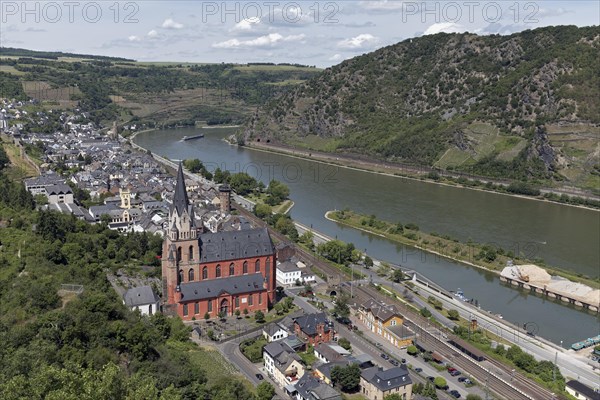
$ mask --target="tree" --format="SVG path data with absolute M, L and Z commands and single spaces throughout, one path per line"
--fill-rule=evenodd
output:
M 222 171 L 220 168 L 216 168 L 214 172 L 213 178 L 216 183 L 226 183 L 228 182 L 231 175 L 229 171 L 225 170 L 226 171 Z
M 435 378 L 433 382 L 436 387 L 442 389 L 446 387 L 447 385 L 447 384 L 446 380 L 442 377 L 438 377 L 440 376 L 436 377 Z
M 404 274 L 402 270 L 398 268 L 395 268 L 391 275 L 392 282 L 393 281 L 397 283 L 401 282 L 404 278 Z
M 364 263 L 366 268 L 370 268 L 373 267 L 374 263 L 372 258 L 370 256 L 366 255 L 365 255 L 364 259 Z
M 423 307 L 420 311 L 421 315 L 426 318 L 430 318 L 432 315 L 430 310 L 425 307 Z
M 403 398 L 397 393 L 393 393 L 395 394 L 391 394 L 384 397 L 384 400 L 403 400 Z
M 199 159 L 187 159 L 183 161 L 183 166 L 188 170 L 193 173 L 197 173 L 204 169 L 204 165 L 202 163 Z
M 228 182 L 233 190 L 238 194 L 242 196 L 246 195 L 258 189 L 260 183 L 254 178 L 245 172 L 241 172 L 232 175 L 229 177 Z M 216 170 L 215 175 L 216 177 Z
M 253 211 L 256 216 L 262 219 L 266 219 L 266 218 L 271 216 L 272 214 L 272 207 L 266 204 L 256 204 Z
M 416 346 L 412 345 L 411 345 L 407 347 L 407 352 L 408 354 L 413 356 L 418 354 L 418 350 Z
M 352 347 L 350 342 L 348 339 L 341 337 L 343 338 L 338 339 L 338 344 L 345 349 L 350 351 Z
M 268 197 L 266 203 L 272 205 L 276 205 L 281 203 L 288 198 L 290 191 L 288 187 L 284 184 L 276 180 L 272 180 L 269 184 L 266 190 Z
M 204 318 L 207 322 L 210 318 L 210 315 L 207 311 L 204 315 Z
M 348 304 L 349 300 L 349 296 L 344 293 L 337 297 L 333 311 L 333 314 L 337 316 L 339 318 L 348 318 L 350 314 L 350 309 Z
M 274 215 L 275 221 L 276 221 L 274 225 L 276 230 L 289 237 L 292 241 L 297 242 L 299 238 L 298 232 L 296 227 L 294 223 L 290 217 L 286 215 L 280 214 Z
M 284 313 L 282 304 L 280 303 L 276 303 L 273 308 L 275 311 L 277 315 L 282 315 Z
M 265 381 L 263 381 L 257 386 L 256 391 L 256 396 L 257 400 L 271 400 L 272 398 L 275 394 L 275 390 L 273 386 L 269 383 Z
M 214 341 L 215 339 L 216 341 L 216 337 L 214 331 L 211 329 L 210 328 L 207 332 L 207 335 L 209 339 Z
M 225 313 L 226 312 L 222 310 L 218 312 L 218 317 L 219 319 L 224 320 L 226 318 L 227 314 Z
M 482 400 L 482 399 L 479 395 L 473 394 L 469 394 L 466 396 L 466 400 Z
M 459 318 L 459 313 L 458 311 L 454 309 L 450 309 L 449 311 L 448 309 L 448 318 L 452 320 L 458 320 Z
M 236 308 L 235 313 L 236 318 L 238 318 L 239 320 L 241 313 L 241 312 L 238 308 L 237 310 Z
M 303 244 L 309 248 L 309 249 L 313 250 L 315 246 L 314 243 L 314 234 L 310 231 L 305 231 L 299 238 L 299 242 Z
M 260 310 L 256 311 L 254 318 L 255 317 L 256 322 L 261 323 L 265 321 L 265 317 L 264 313 Z
M 344 367 L 336 366 L 331 370 L 331 377 L 333 384 L 345 392 L 353 392 L 359 387 L 360 381 L 361 372 L 360 367 L 356 364 L 351 364 Z
M 247 317 L 249 313 L 248 309 L 246 308 L 244 308 L 243 313 L 245 317 Z

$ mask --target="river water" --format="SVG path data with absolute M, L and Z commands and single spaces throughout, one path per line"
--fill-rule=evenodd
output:
M 136 143 L 158 155 L 173 159 L 199 158 L 210 171 L 217 167 L 235 172 L 246 172 L 267 183 L 273 178 L 288 184 L 295 205 L 290 213 L 294 219 L 328 235 L 350 242 L 373 257 L 413 268 L 449 290 L 462 289 L 467 297 L 477 299 L 482 308 L 503 315 L 506 320 L 537 330 L 537 334 L 558 343 L 563 340 L 566 345 L 600 333 L 600 317 L 501 285 L 494 274 L 396 244 L 375 236 L 339 225 L 324 218 L 326 210 L 348 208 L 386 220 L 415 223 L 424 231 L 446 234 L 464 241 L 470 238 L 479 242 L 492 243 L 530 258 L 540 257 L 549 264 L 590 276 L 600 276 L 600 212 L 480 191 L 469 190 L 359 171 L 230 145 L 221 140 L 234 132 L 234 128 L 200 129 L 191 128 L 142 133 L 135 138 Z M 183 136 L 201 133 L 206 135 L 201 139 L 182 141 Z

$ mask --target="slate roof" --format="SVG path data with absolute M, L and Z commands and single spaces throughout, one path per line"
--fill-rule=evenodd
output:
M 49 173 L 48 174 L 37 176 L 39 177 L 30 178 L 25 180 L 26 187 L 37 186 L 48 186 L 65 182 L 64 178 L 55 173 Z
M 129 289 L 124 295 L 124 300 L 126 305 L 130 307 L 144 305 L 153 304 L 159 301 L 159 297 L 155 294 L 150 286 L 141 286 Z
M 294 263 L 290 261 L 284 261 L 277 266 L 278 267 L 276 268 L 282 272 L 291 272 L 300 271 L 300 268 Z
M 584 384 L 576 380 L 571 380 L 566 383 L 566 385 L 575 391 L 581 394 L 589 399 L 596 400 L 600 400 L 600 393 L 595 391 L 591 388 Z
M 69 186 L 65 184 L 53 184 L 55 185 L 50 185 L 45 188 L 46 191 L 48 195 L 63 194 L 72 194 L 73 192 L 70 186 Z
M 314 400 L 341 400 L 342 398 L 341 394 L 333 388 L 318 379 L 307 373 L 300 378 L 295 387 L 302 398 Z
M 285 328 L 274 322 L 269 324 L 268 324 L 263 330 L 267 335 L 272 336 L 281 330 L 286 331 L 287 331 Z
M 177 182 L 175 187 L 175 191 L 171 210 L 176 209 L 177 213 L 181 216 L 184 211 L 188 209 L 189 202 L 185 184 L 185 179 L 184 177 L 182 163 L 180 162 L 178 167 L 177 178 Z
M 388 305 L 382 302 L 380 302 L 374 299 L 370 299 L 365 302 L 362 306 L 365 310 L 369 311 L 377 318 L 382 321 L 386 321 L 395 316 L 402 316 L 396 306 L 392 305 Z
M 223 261 L 272 255 L 275 253 L 273 244 L 266 228 L 257 228 L 240 231 L 224 231 L 213 233 L 207 233 L 201 234 L 199 238 L 201 249 L 201 263 Z
M 325 343 L 321 343 L 314 347 L 314 350 L 320 354 L 329 362 L 338 361 L 344 359 L 343 354 L 348 354 L 350 353 L 344 349 L 342 349 L 344 353 L 342 354 L 334 348 Z
M 261 273 L 244 275 L 185 283 L 181 283 L 180 287 L 182 298 L 181 302 L 186 302 L 207 299 L 216 297 L 223 293 L 227 293 L 233 295 L 245 293 L 250 293 L 263 291 L 263 277 Z
M 361 377 L 382 391 L 387 391 L 410 384 L 412 384 L 407 368 L 404 366 L 400 366 L 384 370 L 380 367 L 374 367 L 366 369 L 361 372 Z
M 314 313 L 312 314 L 308 314 L 294 319 L 295 323 L 299 325 L 301 330 L 306 334 L 311 336 L 317 334 L 317 325 L 324 324 L 324 332 L 328 332 L 330 328 L 329 327 L 329 322 L 325 313 Z

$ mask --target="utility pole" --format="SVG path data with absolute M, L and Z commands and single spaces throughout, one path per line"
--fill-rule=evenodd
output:
M 557 365 L 558 353 L 556 350 L 555 357 L 553 372 L 553 383 L 557 382 L 556 381 L 556 373 Z

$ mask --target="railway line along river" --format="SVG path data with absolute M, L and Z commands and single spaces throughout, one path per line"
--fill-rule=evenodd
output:
M 158 155 L 177 160 L 199 158 L 210 171 L 217 167 L 235 172 L 246 172 L 267 183 L 272 179 L 280 180 L 289 186 L 294 204 L 291 214 L 294 219 L 328 235 L 349 242 L 376 258 L 413 268 L 449 290 L 462 289 L 468 297 L 477 299 L 483 309 L 502 314 L 504 318 L 520 326 L 535 327 L 536 334 L 566 346 L 582 339 L 600 334 L 600 319 L 598 315 L 572 309 L 568 306 L 503 285 L 496 275 L 408 247 L 395 244 L 383 238 L 337 224 L 324 218 L 326 210 L 349 208 L 363 214 L 373 214 L 384 220 L 416 224 L 424 231 L 448 235 L 463 241 L 471 240 L 498 245 L 530 259 L 540 258 L 550 265 L 592 277 L 600 276 L 600 212 L 592 210 L 497 194 L 429 183 L 345 168 L 293 157 L 229 145 L 223 139 L 232 134 L 236 128 L 205 129 L 188 128 L 173 130 L 162 130 L 140 133 L 133 141 Z M 205 133 L 202 139 L 183 141 L 182 137 Z

